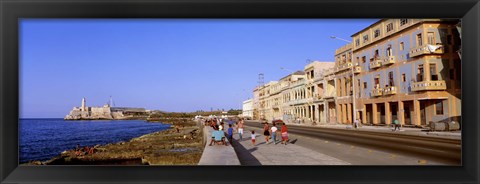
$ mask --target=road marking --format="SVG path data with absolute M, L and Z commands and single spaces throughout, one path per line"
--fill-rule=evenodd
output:
M 390 157 L 392 159 L 396 158 L 397 156 L 395 154 L 391 154 Z
M 325 143 L 328 143 L 330 141 L 325 141 Z

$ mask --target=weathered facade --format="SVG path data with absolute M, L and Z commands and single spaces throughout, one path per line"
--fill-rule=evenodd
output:
M 306 103 L 304 107 L 306 114 L 300 118 L 302 119 L 304 123 L 323 123 L 330 122 L 328 116 L 330 116 L 328 113 L 328 98 L 323 98 L 328 94 L 328 90 L 325 89 L 328 84 L 325 79 L 325 75 L 329 72 L 334 65 L 334 62 L 320 62 L 316 61 L 309 64 L 305 66 L 304 70 L 306 75 L 306 84 L 304 87 L 306 91 Z
M 335 51 L 335 62 L 314 62 L 307 65 L 302 73 L 292 74 L 272 83 L 257 87 L 254 91 L 254 100 L 258 98 L 258 105 L 254 107 L 254 112 L 258 111 L 259 116 L 253 116 L 269 120 L 276 119 L 282 119 L 288 122 L 317 123 L 338 123 L 351 124 L 357 117 L 363 124 L 384 125 L 390 124 L 397 118 L 402 125 L 409 126 L 427 126 L 430 122 L 449 121 L 461 122 L 461 73 L 459 20 L 431 19 L 383 19 L 352 35 L 352 42 L 340 48 Z
M 258 100 L 258 106 L 254 106 L 254 112 L 258 112 L 258 116 L 253 115 L 255 119 L 265 119 L 269 121 L 279 119 L 289 122 L 297 122 L 298 119 L 301 123 L 324 122 L 328 122 L 329 116 L 334 116 L 334 111 L 328 114 L 329 109 L 325 106 L 328 106 L 327 98 L 324 98 L 323 95 L 330 95 L 333 99 L 334 93 L 332 93 L 335 87 L 327 84 L 329 83 L 325 81 L 324 76 L 328 76 L 332 85 L 334 79 L 329 75 L 324 75 L 329 72 L 333 74 L 331 69 L 335 63 L 331 62 L 320 62 L 316 61 L 307 65 L 304 70 L 295 72 L 277 81 L 273 81 L 254 89 L 254 102 Z
M 353 112 L 364 124 L 389 124 L 397 118 L 402 125 L 424 126 L 431 122 L 435 122 L 444 120 L 451 121 L 458 121 L 461 114 L 460 58 L 456 51 L 460 48 L 460 41 L 459 34 L 455 26 L 459 21 L 433 19 L 383 19 L 359 32 L 352 35 L 353 42 L 337 50 L 335 54 L 337 71 L 336 75 L 337 91 L 337 121 L 343 123 L 353 123 Z M 352 97 L 355 99 L 355 109 L 354 111 Z

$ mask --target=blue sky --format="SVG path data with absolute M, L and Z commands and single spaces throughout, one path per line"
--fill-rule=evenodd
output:
M 346 42 L 329 38 L 333 35 L 350 40 L 351 35 L 377 21 L 377 19 L 147 19 L 21 19 L 20 27 L 20 117 L 25 118 L 63 117 L 75 106 L 80 106 L 82 97 L 86 97 L 88 106 L 102 106 L 112 96 L 117 106 L 139 107 L 176 112 L 217 109 L 240 109 L 243 101 L 252 97 L 252 90 L 257 84 L 259 72 L 264 74 L 266 82 L 286 76 L 290 71 L 279 69 L 283 67 L 290 70 L 302 70 L 308 60 L 333 61 L 335 49 L 344 46 Z

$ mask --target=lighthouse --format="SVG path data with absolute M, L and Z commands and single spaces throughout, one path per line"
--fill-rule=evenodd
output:
M 81 112 L 82 111 L 87 111 L 86 105 L 86 101 L 85 96 L 82 100 Z

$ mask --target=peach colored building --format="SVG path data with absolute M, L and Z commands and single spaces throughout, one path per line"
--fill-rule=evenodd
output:
M 460 35 L 456 28 L 459 20 L 425 19 L 383 19 L 352 35 L 353 42 L 335 51 L 335 62 L 336 72 L 335 77 L 337 93 L 336 101 L 337 109 L 337 122 L 349 124 L 353 122 L 353 112 L 365 124 L 389 124 L 397 118 L 402 125 L 425 126 L 430 122 L 445 121 L 460 121 L 461 113 L 461 61 L 457 52 L 460 48 Z M 355 99 L 355 109 L 353 105 L 353 99 Z

